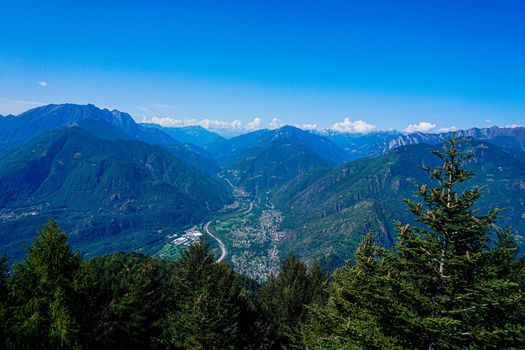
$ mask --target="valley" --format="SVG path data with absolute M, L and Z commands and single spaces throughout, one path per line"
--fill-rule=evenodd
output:
M 235 180 L 231 180 L 220 173 L 221 178 L 230 186 L 234 197 L 234 204 L 225 207 L 216 214 L 212 220 L 196 225 L 179 236 L 175 235 L 166 236 L 168 240 L 155 255 L 161 258 L 176 259 L 182 250 L 191 242 L 189 237 L 195 237 L 194 232 L 207 235 L 209 244 L 216 250 L 217 262 L 225 261 L 241 274 L 259 281 L 265 281 L 270 275 L 278 273 L 282 254 L 279 247 L 284 236 L 281 226 L 284 218 L 282 211 L 277 210 L 267 195 L 261 196 L 252 196 L 242 188 L 234 185 Z
M 200 127 L 164 127 L 159 125 L 136 123 L 128 113 L 89 106 L 66 104 L 37 107 L 22 114 L 1 118 L 0 147 L 0 246 L 15 261 L 24 257 L 24 249 L 36 235 L 34 228 L 41 226 L 50 217 L 56 219 L 85 259 L 121 251 L 135 251 L 169 260 L 177 260 L 182 250 L 206 236 L 219 261 L 223 261 L 245 276 L 261 281 L 278 272 L 280 262 L 290 251 L 309 263 L 317 261 L 329 272 L 354 258 L 355 250 L 367 232 L 373 232 L 375 243 L 390 248 L 396 241 L 395 220 L 413 224 L 413 216 L 407 210 L 401 198 L 413 198 L 414 184 L 427 181 L 420 165 L 437 166 L 437 159 L 427 148 L 440 148 L 439 139 L 451 134 L 408 133 L 388 131 L 364 134 L 305 130 L 289 125 L 271 129 L 262 129 L 227 138 Z M 507 208 L 504 219 L 498 224 L 511 226 L 522 254 L 525 250 L 523 235 L 525 228 L 525 164 L 524 160 L 525 128 L 492 128 L 457 131 L 463 145 L 476 155 L 465 164 L 475 175 L 470 184 L 484 188 L 479 207 L 485 210 L 496 207 Z
M 105 350 L 406 350 L 525 349 L 525 0 L 493 1 L 72 1 L 0 0 L 0 350 Z

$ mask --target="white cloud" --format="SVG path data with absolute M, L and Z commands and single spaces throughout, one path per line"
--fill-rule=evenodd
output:
M 12 99 L 0 96 L 0 113 L 5 115 L 10 114 L 18 114 L 26 111 L 29 109 L 41 106 L 47 103 L 42 102 L 23 100 Z
M 411 133 L 416 132 L 428 132 L 435 128 L 436 126 L 437 125 L 429 122 L 420 122 L 416 124 L 411 124 L 406 127 L 405 132 Z
M 505 128 L 518 128 L 523 126 L 518 124 L 513 123 L 515 124 L 506 125 Z
M 241 130 L 242 128 L 242 122 L 239 120 L 228 121 L 224 121 L 216 119 L 204 119 L 199 122 L 199 126 L 200 125 L 205 128 L 213 130 Z
M 188 118 L 182 119 L 167 117 L 149 117 L 146 116 L 135 118 L 141 122 L 158 124 L 167 127 L 201 126 L 201 127 L 218 132 L 223 132 L 228 134 L 232 134 L 248 131 L 254 131 L 264 128 L 262 118 L 256 117 L 251 121 L 245 124 L 240 120 L 227 121 L 216 119 L 202 119 Z M 272 120 L 274 126 L 278 121 Z
M 337 131 L 343 132 L 356 133 L 365 133 L 373 131 L 377 127 L 362 120 L 358 120 L 354 121 L 351 120 L 347 117 L 342 120 L 331 125 L 330 129 Z
M 164 104 L 166 103 L 151 102 L 144 105 L 135 105 L 134 108 L 142 113 L 146 115 L 166 115 L 171 113 L 175 113 L 180 110 L 180 108 L 176 106 L 172 105 Z
M 486 120 L 485 118 L 485 123 L 489 124 L 493 122 L 491 120 L 487 118 Z
M 443 127 L 439 129 L 438 128 L 438 132 L 443 133 L 447 132 L 456 131 L 458 130 L 458 128 L 454 126 L 449 126 L 451 127 Z
M 255 117 L 251 122 L 247 123 L 244 127 L 244 129 L 251 131 L 259 130 L 263 128 L 262 125 L 262 119 L 258 117 Z
M 38 85 L 42 87 L 47 87 L 48 83 L 45 81 L 38 81 Z
M 304 130 L 316 130 L 318 129 L 318 125 L 316 124 L 309 124 L 308 123 L 304 124 L 294 125 L 297 127 Z
M 179 119 L 167 117 L 144 117 L 143 120 L 145 122 L 149 122 L 161 125 L 167 127 L 174 127 L 197 126 L 201 126 L 207 129 L 214 130 L 242 130 L 242 122 L 239 120 L 228 121 L 224 121 L 216 119 L 204 119 L 200 120 L 196 119 Z
M 279 128 L 283 126 L 283 123 L 277 118 L 273 118 L 269 125 L 270 130 L 271 129 L 275 129 Z
M 155 117 L 147 118 L 149 117 L 145 117 L 142 119 L 146 122 L 150 122 L 156 124 L 157 124 L 168 127 L 180 127 L 193 125 L 197 125 L 200 123 L 195 119 L 178 119 L 166 117 Z
M 169 105 L 162 103 L 151 103 L 150 105 L 155 108 L 163 110 L 167 109 L 171 109 L 170 105 Z

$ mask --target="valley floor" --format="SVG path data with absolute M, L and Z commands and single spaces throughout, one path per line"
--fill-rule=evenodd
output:
M 231 187 L 235 200 L 233 204 L 222 209 L 213 220 L 195 226 L 180 235 L 174 234 L 168 236 L 169 240 L 155 255 L 162 258 L 173 259 L 177 258 L 181 250 L 196 240 L 200 235 L 205 234 L 212 238 L 209 243 L 218 250 L 217 261 L 224 261 L 228 263 L 237 271 L 242 274 L 259 281 L 265 281 L 270 275 L 279 273 L 280 257 L 279 244 L 285 235 L 280 226 L 284 218 L 282 212 L 276 209 L 267 196 L 252 196 L 243 189 L 234 185 L 231 180 L 224 178 Z

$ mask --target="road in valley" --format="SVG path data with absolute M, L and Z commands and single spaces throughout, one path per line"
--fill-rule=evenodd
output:
M 205 224 L 204 229 L 207 234 L 217 241 L 221 250 L 221 254 L 219 258 L 218 258 L 216 262 L 218 263 L 224 260 L 225 256 L 226 258 L 227 250 L 225 244 L 216 236 L 214 234 L 213 235 L 209 229 L 209 225 L 210 225 L 212 221 L 210 221 Z

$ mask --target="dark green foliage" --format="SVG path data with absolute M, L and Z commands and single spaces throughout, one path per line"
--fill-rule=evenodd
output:
M 4 255 L 0 257 L 0 348 L 6 345 L 4 343 L 8 335 L 9 322 L 8 307 L 9 303 L 8 286 L 9 281 L 8 268 L 7 264 L 8 262 L 8 256 Z
M 166 330 L 169 344 L 176 349 L 238 349 L 244 347 L 247 335 L 243 334 L 247 325 L 242 323 L 248 319 L 248 302 L 242 292 L 236 273 L 223 263 L 217 264 L 213 253 L 206 242 L 202 241 L 201 243 L 190 247 L 175 264 L 174 275 L 174 283 L 177 287 L 176 296 L 176 305 L 168 316 L 168 325 Z
M 87 340 L 83 337 L 89 335 L 89 331 L 83 327 L 90 326 L 89 296 L 86 292 L 91 281 L 89 274 L 84 266 L 78 253 L 72 253 L 67 243 L 67 236 L 59 229 L 54 221 L 49 221 L 38 233 L 38 237 L 27 251 L 27 255 L 24 261 L 15 265 L 13 278 L 10 282 L 9 308 L 13 308 L 7 345 L 11 348 L 21 349 L 26 348 L 73 348 Z
M 458 186 L 474 175 L 461 165 L 475 155 L 462 153 L 457 149 L 457 141 L 453 139 L 446 142 L 447 148 L 443 151 L 432 152 L 442 160 L 442 165 L 434 169 L 424 167 L 430 178 L 438 184 L 434 187 L 418 186 L 417 194 L 422 198 L 423 202 L 406 201 L 411 211 L 417 218 L 418 226 L 399 226 L 398 258 L 393 266 L 400 273 L 395 283 L 404 299 L 403 304 L 414 314 L 402 318 L 406 322 L 413 323 L 412 331 L 418 332 L 417 342 L 413 341 L 409 344 L 419 347 L 439 348 L 492 346 L 497 347 L 515 346 L 524 343 L 525 322 L 516 322 L 525 301 L 525 296 L 510 273 L 517 249 L 510 233 L 496 229 L 497 240 L 490 247 L 489 239 L 500 209 L 489 210 L 487 214 L 479 215 L 473 204 L 482 196 L 479 188 L 468 189 L 458 192 Z
M 249 338 L 255 328 L 254 298 L 242 288 L 236 273 L 223 263 L 216 263 L 213 252 L 205 242 L 189 248 L 176 263 L 156 259 L 135 253 L 122 253 L 93 259 L 87 262 L 82 261 L 77 253 L 72 253 L 66 243 L 67 237 L 56 225 L 55 221 L 51 221 L 38 232 L 38 237 L 28 251 L 25 259 L 13 267 L 13 277 L 8 277 L 5 257 L 0 262 L 0 306 L 2 341 L 1 346 L 11 349 L 45 349 L 68 348 L 101 349 L 200 349 L 230 349 L 251 348 L 258 340 Z M 253 283 L 242 279 L 242 283 L 255 290 Z
M 303 349 L 300 329 L 301 324 L 307 320 L 307 307 L 315 302 L 322 302 L 324 298 L 324 291 L 326 279 L 319 266 L 315 264 L 309 271 L 306 265 L 293 255 L 289 255 L 282 263 L 280 273 L 276 276 L 272 276 L 261 289 L 259 298 L 260 308 L 262 319 L 259 326 L 265 343 L 265 347 L 272 349 Z
M 304 327 L 305 339 L 311 348 L 333 349 L 350 348 L 426 348 L 430 349 L 493 348 L 523 347 L 525 343 L 525 321 L 522 317 L 525 303 L 525 295 L 520 286 L 519 266 L 515 259 L 517 247 L 509 233 L 493 226 L 499 212 L 496 208 L 481 216 L 473 206 L 481 194 L 480 188 L 457 190 L 458 186 L 473 175 L 461 165 L 472 156 L 458 151 L 455 140 L 450 140 L 445 151 L 433 151 L 442 160 L 441 165 L 433 169 L 425 167 L 435 187 L 425 185 L 417 186 L 417 193 L 422 202 L 406 201 L 410 209 L 416 216 L 416 225 L 397 225 L 399 238 L 393 253 L 374 245 L 369 234 L 358 248 L 356 265 L 350 265 L 337 271 L 329 288 L 330 296 L 327 304 L 316 307 L 312 312 L 314 320 Z M 496 236 L 495 241 L 489 244 L 490 236 Z
M 95 340 L 97 348 L 114 349 L 140 349 L 163 348 L 161 336 L 167 312 L 171 309 L 174 303 L 174 294 L 176 286 L 172 284 L 173 262 L 155 259 L 136 253 L 119 253 L 114 255 L 94 258 L 87 263 L 98 278 L 98 321 L 96 325 Z
M 309 322 L 303 326 L 303 334 L 305 342 L 309 349 L 401 349 L 396 339 L 391 337 L 388 331 L 392 328 L 393 323 L 391 318 L 395 304 L 389 284 L 390 278 L 387 263 L 389 255 L 385 250 L 374 245 L 372 241 L 372 235 L 368 233 L 356 252 L 356 265 L 351 264 L 334 272 L 333 279 L 329 285 L 328 292 L 329 297 L 325 304 L 318 304 L 311 308 L 311 316 Z

